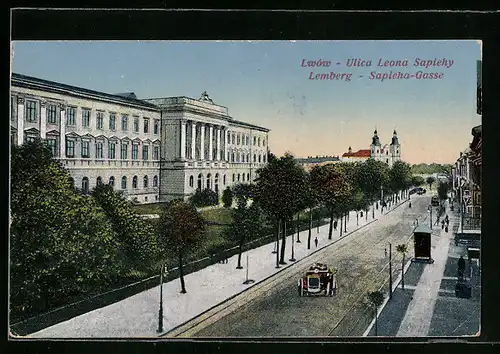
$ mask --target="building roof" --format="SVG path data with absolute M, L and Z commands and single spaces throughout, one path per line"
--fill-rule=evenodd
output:
M 269 132 L 270 130 L 270 129 L 252 124 L 250 123 L 240 121 L 233 119 L 231 119 L 230 122 L 232 125 L 236 125 L 250 128 L 261 131 L 265 132 Z
M 427 224 L 419 223 L 419 225 L 415 228 L 413 232 L 416 233 L 421 233 L 432 234 L 432 230 L 430 228 Z
M 339 161 L 339 158 L 336 156 L 323 156 L 321 157 L 317 156 L 317 157 L 297 158 L 297 160 L 298 162 L 303 164 L 308 163 L 321 163 L 331 161 Z
M 127 98 L 118 94 L 110 94 L 69 85 L 56 82 L 15 73 L 12 73 L 11 80 L 12 86 L 25 87 L 35 89 L 40 89 L 48 91 L 70 95 L 82 95 L 93 96 L 93 98 L 110 101 L 111 100 L 130 105 L 139 106 L 151 109 L 158 110 L 157 106 L 151 103 L 132 97 L 129 92 Z
M 371 151 L 368 149 L 364 149 L 360 150 L 356 151 L 358 152 L 350 153 L 345 153 L 341 156 L 344 157 L 371 157 Z

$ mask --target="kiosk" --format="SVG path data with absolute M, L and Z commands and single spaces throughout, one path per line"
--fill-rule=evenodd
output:
M 414 258 L 412 258 L 412 262 L 434 263 L 434 261 L 431 256 L 431 239 L 432 229 L 424 224 L 420 224 L 413 230 L 414 236 Z

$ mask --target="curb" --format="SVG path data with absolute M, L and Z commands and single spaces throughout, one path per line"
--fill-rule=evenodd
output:
M 396 209 L 400 206 L 404 204 L 409 201 L 407 198 L 406 200 L 397 205 L 392 209 L 387 212 L 388 213 L 386 213 L 382 215 L 386 215 L 390 213 Z
M 390 297 L 388 295 L 384 300 L 383 304 L 381 306 L 377 312 L 377 319 L 389 301 Z M 402 272 L 398 277 L 393 285 L 392 291 L 394 292 L 402 281 Z M 373 327 L 375 323 L 375 317 L 371 322 L 367 329 L 365 331 L 362 336 L 367 337 Z M 405 275 L 412 263 L 410 258 L 405 265 L 404 269 L 404 273 Z
M 180 324 L 168 331 L 164 333 L 158 335 L 158 337 L 164 337 L 191 322 L 204 315 L 210 311 L 220 306 L 233 299 L 255 286 L 268 280 L 277 275 L 283 271 L 290 268 L 299 263 L 305 260 L 316 253 L 325 249 L 328 247 L 333 245 L 357 231 L 379 220 L 377 218 L 343 235 L 343 237 L 323 246 L 312 252 L 303 258 L 298 260 L 295 262 L 287 264 L 276 272 L 260 280 L 256 281 L 250 286 L 235 294 L 231 296 L 219 303 L 202 312 L 188 320 Z M 195 324 L 182 332 L 185 332 L 199 324 Z

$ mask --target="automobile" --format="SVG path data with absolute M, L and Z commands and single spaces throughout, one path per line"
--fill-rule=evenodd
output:
M 317 295 L 332 296 L 336 295 L 337 287 L 336 275 L 338 271 L 333 267 L 329 267 L 323 263 L 314 263 L 309 267 L 304 276 L 298 279 L 298 296 L 304 296 Z
M 425 194 L 426 193 L 426 189 L 424 188 L 420 188 L 418 192 L 416 193 L 419 195 Z
M 432 196 L 431 201 L 431 205 L 434 206 L 439 206 L 439 197 L 437 195 L 433 195 L 435 196 Z

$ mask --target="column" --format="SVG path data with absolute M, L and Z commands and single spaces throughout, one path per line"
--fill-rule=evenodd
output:
M 66 132 L 66 125 L 65 108 L 62 104 L 60 107 L 60 154 L 60 158 L 65 158 L 65 148 L 66 142 L 65 138 Z M 91 157 L 95 157 L 95 153 L 94 155 L 91 155 Z
M 213 127 L 211 124 L 209 127 L 209 161 L 212 161 L 213 159 Z
M 216 135 L 216 160 L 219 161 L 220 161 L 221 153 L 220 148 L 221 140 L 220 142 L 221 134 L 221 129 L 219 128 L 217 128 Z
M 205 126 L 203 123 L 200 127 L 200 159 L 203 160 L 205 159 L 205 138 Z
M 226 129 L 223 130 L 224 138 L 224 157 L 225 161 L 227 161 L 229 160 L 227 144 L 228 144 L 228 130 Z
M 191 152 L 191 158 L 194 160 L 196 160 L 196 124 L 194 121 L 191 123 L 192 127 L 192 135 Z
M 46 109 L 46 102 L 42 102 L 44 101 L 40 102 L 41 107 L 40 122 L 40 137 L 41 139 L 45 139 L 46 137 L 46 126 L 47 122 Z
M 185 159 L 186 141 L 186 123 L 185 121 L 181 121 L 181 134 L 180 138 L 181 142 L 180 147 L 181 151 L 180 152 L 180 157 L 181 159 Z
M 17 143 L 21 146 L 24 142 L 24 118 L 25 98 L 23 97 L 18 97 L 17 115 L 17 119 L 18 139 L 17 137 L 18 142 Z

